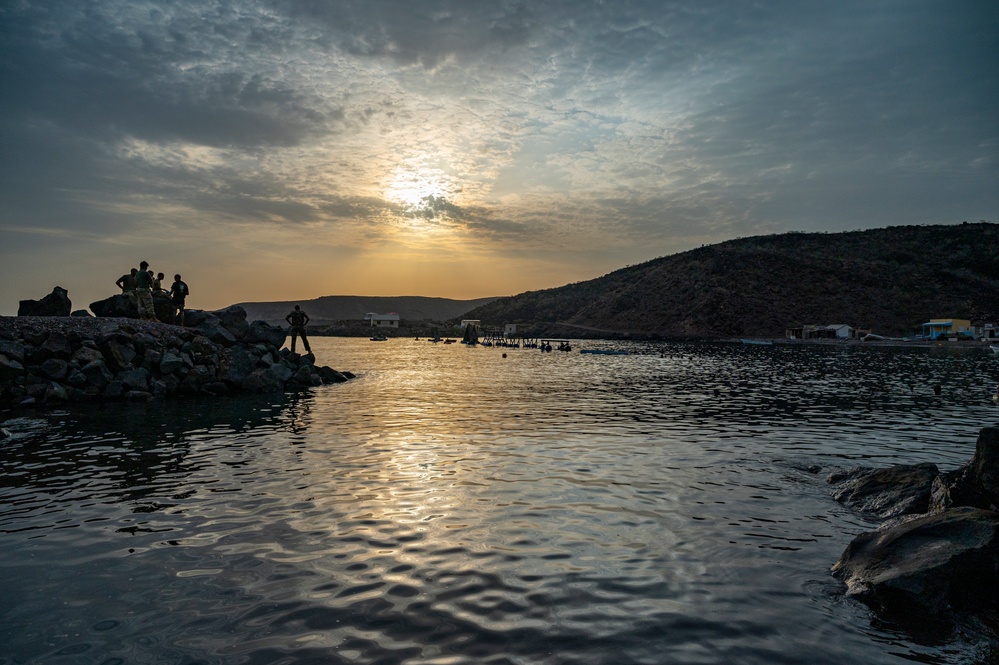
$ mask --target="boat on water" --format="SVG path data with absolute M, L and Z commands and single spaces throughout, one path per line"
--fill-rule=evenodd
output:
M 607 355 L 629 355 L 629 351 L 620 350 L 598 349 L 581 349 L 579 353 L 584 354 Z
M 744 339 L 740 339 L 741 343 L 747 345 L 772 346 L 774 341 L 770 340 Z
M 370 338 L 370 341 L 387 341 L 388 339 L 389 338 L 383 335 L 375 335 Z

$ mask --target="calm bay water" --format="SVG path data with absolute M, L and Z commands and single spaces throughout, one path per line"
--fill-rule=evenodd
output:
M 972 624 L 947 642 L 928 642 L 876 622 L 866 608 L 846 599 L 828 571 L 852 537 L 872 526 L 831 500 L 823 477 L 834 467 L 930 461 L 948 470 L 970 460 L 979 428 L 999 422 L 999 410 L 987 399 L 999 376 L 999 360 L 986 352 L 951 354 L 931 350 L 757 347 L 735 345 L 577 343 L 577 348 L 627 348 L 632 355 L 612 356 L 432 344 L 425 341 L 316 338 L 318 362 L 358 374 L 357 380 L 295 396 L 96 407 L 9 416 L 3 424 L 15 437 L 0 444 L 0 663 L 596 663 L 973 663 L 992 656 L 997 638 Z

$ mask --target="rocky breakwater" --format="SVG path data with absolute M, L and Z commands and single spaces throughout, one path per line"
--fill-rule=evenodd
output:
M 863 602 L 885 619 L 926 632 L 944 634 L 953 631 L 963 617 L 995 619 L 999 602 L 999 426 L 981 429 L 972 461 L 960 469 L 942 474 L 934 464 L 902 465 L 885 469 L 859 468 L 831 474 L 827 480 L 835 485 L 834 497 L 869 520 L 882 522 L 878 529 L 856 536 L 833 567 L 833 574 L 846 584 L 846 594 Z
M 285 330 L 259 321 L 248 323 L 243 308 L 233 307 L 212 312 L 188 312 L 187 327 L 121 318 L 43 317 L 0 317 L 0 406 L 102 400 L 145 399 L 190 395 L 221 395 L 240 392 L 265 393 L 299 389 L 346 381 L 353 375 L 315 364 L 314 355 L 302 356 L 281 348 L 286 338 Z

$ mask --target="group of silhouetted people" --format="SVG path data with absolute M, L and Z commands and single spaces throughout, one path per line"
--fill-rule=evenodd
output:
M 165 275 L 161 272 L 155 275 L 149 268 L 148 261 L 142 261 L 138 268 L 132 268 L 130 273 L 121 276 L 116 282 L 124 294 L 130 297 L 136 305 L 140 320 L 158 320 L 153 301 L 153 294 L 160 294 L 169 295 L 173 309 L 173 319 L 172 323 L 183 326 L 186 303 L 186 298 L 189 294 L 188 285 L 182 281 L 180 274 L 176 274 L 170 289 L 165 289 L 162 285 Z

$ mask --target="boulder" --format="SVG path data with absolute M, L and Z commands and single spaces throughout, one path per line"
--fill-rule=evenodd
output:
M 66 335 L 56 331 L 49 334 L 45 342 L 40 346 L 39 350 L 43 356 L 47 358 L 52 357 L 64 359 L 70 358 L 72 354 L 72 346 Z
M 976 451 L 970 463 L 961 469 L 942 476 L 938 481 L 934 498 L 935 504 L 940 507 L 946 507 L 950 505 L 989 508 L 999 505 L 999 427 L 993 426 L 981 429 L 976 444 Z
M 25 347 L 22 343 L 14 341 L 0 339 L 0 353 L 10 359 L 18 362 L 19 363 L 23 363 L 25 359 Z
M 915 465 L 900 465 L 879 469 L 860 467 L 843 474 L 830 476 L 828 481 L 841 483 L 833 493 L 834 499 L 852 508 L 867 518 L 882 520 L 903 515 L 925 513 L 929 509 L 932 486 L 939 472 L 935 464 L 924 463 Z
M 244 380 L 241 387 L 243 391 L 250 393 L 275 393 L 282 392 L 284 388 L 284 383 L 270 372 L 266 369 L 256 369 Z
M 165 323 L 173 324 L 175 311 L 172 301 L 169 295 L 164 293 L 153 293 L 153 302 L 155 315 L 158 320 Z
M 137 368 L 139 369 L 125 370 L 120 372 L 115 376 L 114 380 L 121 383 L 127 391 L 133 390 L 138 391 L 146 391 L 149 386 L 150 373 L 145 368 Z
M 847 594 L 867 604 L 886 618 L 930 628 L 939 628 L 951 626 L 956 612 L 981 610 L 994 606 L 999 598 L 999 512 L 961 506 L 944 512 L 911 519 L 891 528 L 861 534 L 852 541 L 833 568 L 833 574 L 846 584 Z
M 21 300 L 19 303 L 18 316 L 39 316 L 43 317 L 62 316 L 69 317 L 72 310 L 72 305 L 68 295 L 68 291 L 56 285 L 51 293 L 40 300 Z
M 112 380 L 113 375 L 101 358 L 90 362 L 83 366 L 80 371 L 85 375 L 89 384 L 103 390 Z
M 199 333 L 213 342 L 228 346 L 236 343 L 236 338 L 229 332 L 218 318 L 212 315 L 208 315 L 198 324 L 195 327 Z
M 74 310 L 70 315 L 71 317 L 84 318 L 90 318 L 93 316 L 90 311 L 81 309 L 82 310 Z
M 284 345 L 287 337 L 287 332 L 283 329 L 277 326 L 270 325 L 263 321 L 255 321 L 249 324 L 247 332 L 243 340 L 250 344 L 263 343 L 279 349 Z
M 22 364 L 15 359 L 11 358 L 0 352 L 0 381 L 6 382 L 10 382 L 24 374 L 24 368 Z
M 237 304 L 223 309 L 212 312 L 226 330 L 237 340 L 243 339 L 248 331 L 249 325 L 246 320 L 246 310 Z
M 116 338 L 112 338 L 105 343 L 101 348 L 102 355 L 113 371 L 118 372 L 130 368 L 136 354 L 135 350 L 127 344 L 127 341 Z
M 185 366 L 183 357 L 172 351 L 169 350 L 164 353 L 159 366 L 160 372 L 165 375 L 170 374 Z
M 61 381 L 66 378 L 68 371 L 68 363 L 64 360 L 57 358 L 49 358 L 43 362 L 40 368 L 43 375 L 55 381 Z
M 138 318 L 138 311 L 136 303 L 132 296 L 124 294 L 117 294 L 104 300 L 98 301 L 90 304 L 90 310 L 98 317 Z
M 256 366 L 256 359 L 249 353 L 245 347 L 234 347 L 223 352 L 218 372 L 218 379 L 235 386 L 241 386 L 254 370 Z

